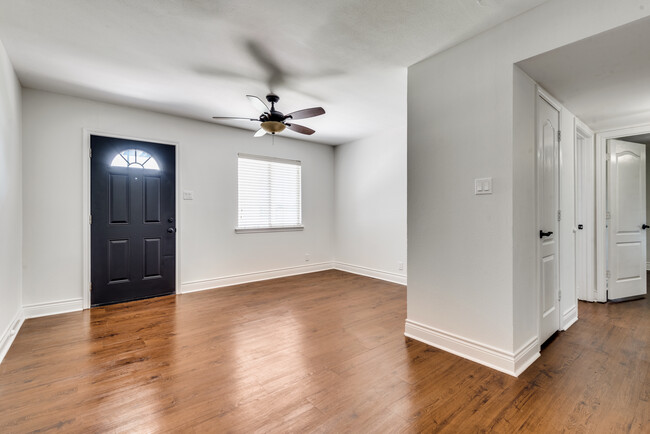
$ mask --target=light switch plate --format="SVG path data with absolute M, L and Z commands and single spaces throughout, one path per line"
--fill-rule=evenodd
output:
M 490 177 L 488 178 L 479 178 L 475 179 L 475 195 L 481 195 L 492 194 L 492 178 Z
M 183 200 L 193 200 L 193 191 L 185 190 L 183 192 Z

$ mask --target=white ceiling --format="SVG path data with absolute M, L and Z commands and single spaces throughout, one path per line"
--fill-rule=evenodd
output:
M 650 18 L 645 18 L 523 61 L 518 64 L 522 69 L 563 104 L 579 118 L 594 130 L 599 131 L 633 125 L 650 123 Z
M 394 102 L 405 108 L 406 90 L 406 67 L 542 3 L 546 0 L 334 0 L 323 1 L 247 0 L 0 0 L 0 36 L 23 86 L 133 106 L 208 121 L 214 116 L 234 116 L 255 117 L 259 115 L 246 100 L 245 94 L 254 94 L 263 98 L 270 88 L 282 98 L 277 108 L 285 113 L 313 106 L 324 106 L 327 115 L 298 122 L 318 131 L 310 138 L 291 132 L 282 133 L 327 144 L 340 144 L 372 134 L 385 124 L 386 117 L 406 123 L 405 110 L 391 111 Z M 231 120 L 228 125 L 256 130 L 258 123 Z

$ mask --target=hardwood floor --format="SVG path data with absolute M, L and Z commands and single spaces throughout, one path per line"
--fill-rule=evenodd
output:
M 402 286 L 337 271 L 328 271 L 178 296 L 170 296 L 26 321 L 0 368 L 0 432 L 155 432 L 159 431 L 196 432 L 417 432 L 422 431 L 489 432 L 649 432 L 650 426 L 650 303 L 648 299 L 611 305 L 579 303 L 579 321 L 549 344 L 537 361 L 518 379 L 403 337 L 407 290 Z

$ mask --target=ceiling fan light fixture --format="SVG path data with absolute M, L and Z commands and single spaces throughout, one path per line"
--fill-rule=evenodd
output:
M 282 123 L 277 121 L 266 121 L 261 123 L 261 127 L 266 131 L 271 134 L 273 134 L 281 132 L 285 129 L 286 126 Z

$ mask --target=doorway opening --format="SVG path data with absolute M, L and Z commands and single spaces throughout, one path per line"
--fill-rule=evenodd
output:
M 600 301 L 626 301 L 645 297 L 647 293 L 647 252 L 648 240 L 647 209 L 648 177 L 646 149 L 650 141 L 650 128 L 641 127 L 600 134 L 601 151 L 606 152 L 606 164 L 603 182 L 606 186 L 601 193 L 605 195 L 605 230 L 601 235 L 606 244 L 604 251 L 605 255 L 603 267 L 605 288 Z

